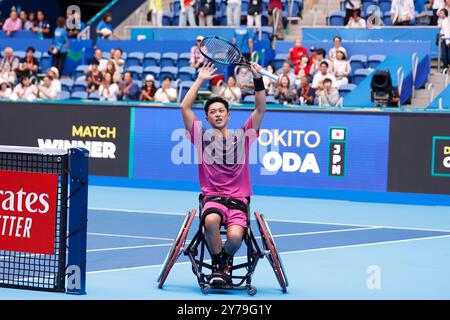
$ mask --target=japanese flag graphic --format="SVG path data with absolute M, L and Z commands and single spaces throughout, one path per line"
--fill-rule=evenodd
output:
M 346 139 L 345 134 L 345 129 L 331 129 L 331 140 L 344 141 Z

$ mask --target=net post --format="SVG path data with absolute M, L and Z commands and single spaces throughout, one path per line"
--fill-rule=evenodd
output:
M 88 161 L 89 153 L 86 149 L 80 148 L 72 148 L 69 153 L 70 173 L 70 190 L 69 237 L 67 275 L 67 294 L 74 294 L 81 295 L 86 294 L 86 261 L 87 237 L 88 177 Z

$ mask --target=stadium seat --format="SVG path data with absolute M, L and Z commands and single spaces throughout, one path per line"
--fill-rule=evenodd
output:
M 110 52 L 103 52 L 103 58 L 108 60 L 110 57 Z
M 173 13 L 169 12 L 164 12 L 163 15 L 163 26 L 171 26 L 172 24 Z
M 379 0 L 378 5 L 380 8 L 383 14 L 387 12 L 390 12 L 392 3 L 392 0 Z
M 366 77 L 372 73 L 372 70 L 370 69 L 359 69 L 355 71 L 352 77 L 352 83 L 356 85 L 360 84 Z
M 131 52 L 128 56 L 126 60 L 126 67 L 137 66 L 141 66 L 144 58 L 144 53 L 142 52 Z
M 85 76 L 84 71 L 85 70 L 88 68 L 88 65 L 78 65 L 74 71 L 73 70 L 72 76 L 74 80 L 76 80 L 80 77 Z
M 177 65 L 178 55 L 176 52 L 167 52 L 162 55 L 160 63 L 161 68 L 171 66 L 175 66 Z
M 78 100 L 87 99 L 88 97 L 88 96 L 87 92 L 79 91 L 75 92 L 74 91 L 71 95 L 71 99 Z
M 44 52 L 41 57 L 40 62 L 39 68 L 41 72 L 47 72 L 47 71 L 52 65 L 52 59 L 48 53 L 46 52 Z
M 194 80 L 195 74 L 196 76 L 196 72 L 195 68 L 191 67 L 187 66 L 189 67 L 183 67 L 179 69 L 178 74 L 178 79 L 180 79 L 182 81 L 190 81 Z
M 63 91 L 65 90 L 61 91 L 60 96 L 60 100 L 66 100 L 70 99 L 70 97 L 71 93 L 67 91 Z
M 288 54 L 283 54 L 279 53 L 278 55 L 277 53 L 273 61 L 274 69 L 277 70 L 281 68 L 282 68 L 283 64 L 287 61 Z
M 182 81 L 180 85 L 181 91 L 179 98 L 180 102 L 183 99 L 188 91 L 192 86 L 194 82 L 192 81 Z
M 72 94 L 76 92 L 85 92 L 87 88 L 87 82 L 84 80 L 76 80 L 73 85 L 72 88 Z
M 363 3 L 363 7 L 362 12 L 367 13 L 368 8 L 372 6 L 376 6 L 377 4 L 376 2 L 369 0 L 365 0 Z
M 40 60 L 42 56 L 42 53 L 39 51 L 35 51 L 34 55 L 36 59 Z
M 184 53 L 180 53 L 178 60 L 178 66 L 179 68 L 186 67 L 190 66 L 190 52 L 182 52 Z
M 89 93 L 88 99 L 97 101 L 100 100 L 100 96 L 98 91 L 96 91 L 92 92 L 90 95 Z
M 391 19 L 391 15 L 390 10 L 389 12 L 385 12 L 383 16 L 383 22 L 385 26 L 392 26 L 393 24 Z
M 14 52 L 14 56 L 19 57 L 17 58 L 22 59 L 26 57 L 26 52 L 22 50 L 17 50 L 15 51 Z
M 143 81 L 141 80 L 133 80 L 131 81 L 137 85 L 139 89 L 141 89 L 143 85 Z
M 168 76 L 173 80 L 175 80 L 177 78 L 178 70 L 176 67 L 171 66 L 162 67 L 159 75 L 159 79 L 162 81 L 164 78 L 164 77 Z
M 70 92 L 72 91 L 72 87 L 74 83 L 75 82 L 71 79 L 70 79 L 65 78 L 60 80 L 61 84 L 61 87 L 63 91 L 67 91 Z
M 269 104 L 278 104 L 278 102 L 275 98 L 275 97 L 270 95 L 266 97 L 266 103 Z
M 143 62 L 143 67 L 145 68 L 149 66 L 158 66 L 160 62 L 161 57 L 161 53 L 157 52 L 148 52 L 147 54 L 146 52 Z
M 339 93 L 341 97 L 344 97 L 349 93 L 354 90 L 357 86 L 354 84 L 344 84 L 346 85 L 341 85 L 339 88 Z
M 367 56 L 363 55 L 354 55 L 350 57 L 350 61 L 351 69 L 353 70 L 362 69 L 366 68 L 367 62 Z
M 142 76 L 143 72 L 143 67 L 135 65 L 134 65 L 127 68 L 126 71 L 131 73 L 132 75 L 133 80 L 140 80 Z
M 269 23 L 268 14 L 266 10 L 264 13 L 263 11 L 262 19 L 262 23 L 261 21 L 262 26 L 269 26 Z
M 416 25 L 427 26 L 431 24 L 431 20 L 433 15 L 433 11 L 424 11 L 420 13 L 420 17 L 416 15 L 415 22 Z
M 385 60 L 386 56 L 384 55 L 370 55 L 367 61 L 367 67 L 373 69 L 375 69 L 379 64 Z
M 161 69 L 159 66 L 149 66 L 145 68 L 144 69 L 142 77 L 144 80 L 146 76 L 150 74 L 157 80 L 159 79 L 159 76 Z
M 242 102 L 245 103 L 254 103 L 255 99 L 255 95 L 249 95 L 245 97 Z
M 249 4 L 249 0 L 242 0 L 241 5 L 241 15 L 245 15 L 246 16 L 248 12 Z
M 331 13 L 328 19 L 330 19 L 329 20 L 328 24 L 331 26 L 344 26 L 345 17 L 345 13 L 342 11 L 335 11 Z
M 172 24 L 172 26 L 179 26 L 179 14 L 174 14 L 174 15 L 171 22 Z

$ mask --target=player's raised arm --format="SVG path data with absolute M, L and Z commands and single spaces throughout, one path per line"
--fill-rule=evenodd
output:
M 195 116 L 192 110 L 192 106 L 197 96 L 199 90 L 201 86 L 205 80 L 209 80 L 213 78 L 214 74 L 217 70 L 213 64 L 209 63 L 202 67 L 200 71 L 197 79 L 187 93 L 180 106 L 186 130 L 190 131 L 194 120 Z
M 252 115 L 253 123 L 253 127 L 255 130 L 259 130 L 262 121 L 266 110 L 266 94 L 264 84 L 262 77 L 258 72 L 262 67 L 256 63 L 252 62 L 251 67 L 251 71 L 253 75 L 255 88 L 255 109 Z

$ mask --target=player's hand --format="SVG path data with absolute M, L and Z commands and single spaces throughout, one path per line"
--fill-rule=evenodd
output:
M 254 78 L 259 78 L 263 77 L 257 72 L 263 68 L 258 64 L 254 62 L 251 63 L 251 67 L 250 69 L 252 73 Z
M 211 80 L 215 75 L 216 70 L 217 72 L 217 68 L 215 68 L 215 65 L 209 62 L 207 64 L 202 67 L 199 73 L 198 78 L 202 80 Z

